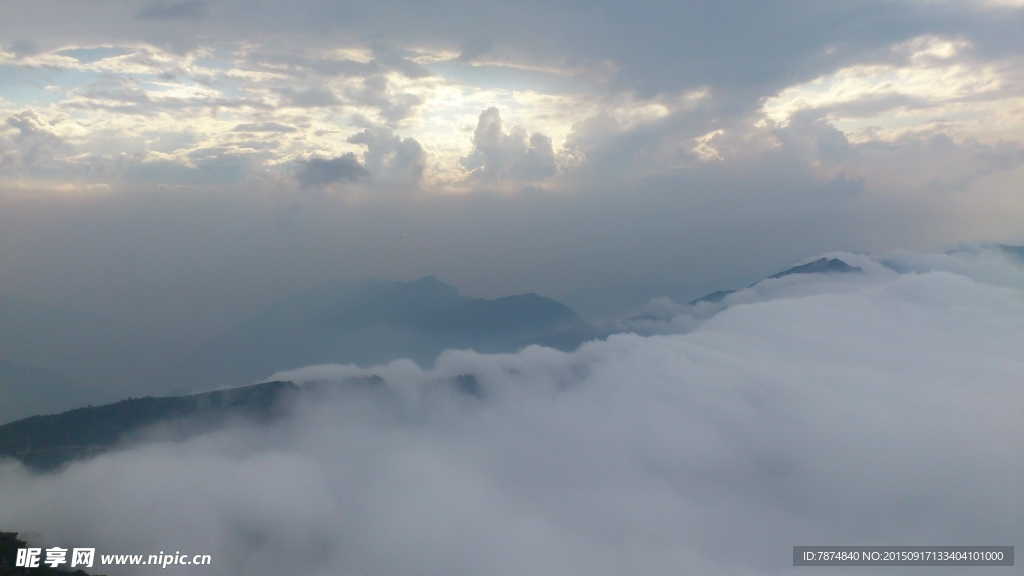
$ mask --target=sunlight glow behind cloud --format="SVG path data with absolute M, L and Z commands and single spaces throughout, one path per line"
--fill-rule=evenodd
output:
M 32 53 L 2 52 L 0 64 L 23 89 L 6 93 L 0 112 L 8 121 L 0 132 L 0 179 L 15 187 L 119 186 L 158 181 L 168 186 L 223 185 L 247 181 L 294 187 L 294 167 L 310 158 L 372 153 L 351 139 L 368 128 L 392 130 L 400 138 L 412 138 L 423 150 L 423 169 L 416 178 L 402 180 L 401 187 L 437 193 L 470 191 L 483 184 L 461 161 L 473 152 L 472 134 L 481 110 L 499 108 L 503 121 L 550 140 L 561 168 L 529 181 L 548 190 L 573 189 L 598 172 L 634 177 L 690 168 L 729 156 L 747 158 L 785 144 L 777 138 L 765 147 L 764 127 L 785 128 L 794 116 L 824 118 L 853 144 L 868 145 L 941 132 L 960 142 L 971 139 L 994 144 L 1024 130 L 1024 101 L 1019 95 L 1023 79 L 1016 59 L 982 59 L 971 40 L 924 34 L 891 45 L 881 60 L 844 66 L 766 97 L 761 108 L 732 117 L 718 115 L 728 94 L 710 85 L 643 95 L 628 87 L 613 87 L 613 75 L 624 71 L 609 59 L 557 65 L 515 59 L 506 52 L 478 50 L 468 59 L 450 50 L 419 47 L 391 48 L 354 44 L 277 53 L 267 44 L 217 43 L 176 52 L 142 42 L 67 45 Z M 400 185 L 383 174 L 363 182 L 371 188 Z
M 969 46 L 968 42 L 947 40 L 934 37 L 920 37 L 893 47 L 891 52 L 902 62 L 889 64 L 865 64 L 848 67 L 801 85 L 789 87 L 766 102 L 763 109 L 768 119 L 784 125 L 795 114 L 806 112 L 824 115 L 854 141 L 892 140 L 908 132 L 941 130 L 961 138 L 970 137 L 991 141 L 1024 132 L 1024 102 L 1017 89 L 1022 79 L 1019 68 L 999 63 L 980 64 L 967 58 L 958 58 Z

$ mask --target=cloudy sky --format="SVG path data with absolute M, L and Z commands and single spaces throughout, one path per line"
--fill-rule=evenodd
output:
M 589 319 L 601 318 L 663 295 L 681 299 L 744 284 L 824 251 L 936 250 L 971 241 L 1022 242 L 1024 219 L 1024 3 L 1007 0 L 746 3 L 730 2 L 603 3 L 457 2 L 372 3 L 236 1 L 41 0 L 0 5 L 0 295 L 92 313 L 136 334 L 150 333 L 153 349 L 182 350 L 240 321 L 277 297 L 335 278 L 409 280 L 431 274 L 473 296 L 494 297 L 531 291 L 561 300 Z

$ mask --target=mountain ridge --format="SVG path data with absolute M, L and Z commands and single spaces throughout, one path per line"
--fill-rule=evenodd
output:
M 165 371 L 162 385 L 165 390 L 189 391 L 251 383 L 276 372 L 321 363 L 356 364 L 366 366 L 382 364 L 398 358 L 409 358 L 426 367 L 446 348 L 473 349 L 483 353 L 508 351 L 512 346 L 540 341 L 556 341 L 563 349 L 576 346 L 594 333 L 587 323 L 568 307 L 552 299 L 530 293 L 493 299 L 471 298 L 430 275 L 411 282 L 375 281 L 326 283 L 275 301 L 239 325 L 212 338 L 187 352 Z
M 767 279 L 776 279 L 795 274 L 802 274 L 823 273 L 827 274 L 858 273 L 864 272 L 861 268 L 850 265 L 840 259 L 824 257 L 806 264 L 794 266 L 778 273 L 769 276 L 746 287 L 750 288 Z M 738 291 L 739 289 L 719 290 L 688 302 L 691 306 L 702 302 L 715 303 L 721 302 L 727 296 Z
M 96 455 L 109 450 L 131 434 L 163 422 L 180 421 L 181 425 L 172 431 L 176 438 L 186 438 L 223 426 L 227 421 L 238 418 L 255 422 L 266 422 L 283 415 L 287 410 L 289 401 L 300 389 L 291 382 L 274 381 L 254 385 L 183 396 L 130 398 L 106 405 L 81 407 L 57 414 L 33 416 L 0 426 L 0 457 L 14 457 L 31 468 L 42 471 L 54 469 L 66 462 Z

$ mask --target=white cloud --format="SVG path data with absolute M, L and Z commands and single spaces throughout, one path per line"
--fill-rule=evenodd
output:
M 473 149 L 470 154 L 460 159 L 460 164 L 470 172 L 470 177 L 486 181 L 506 181 L 527 182 L 542 180 L 555 174 L 557 169 L 551 138 L 539 132 L 528 134 L 527 130 L 520 125 L 514 125 L 506 134 L 499 111 L 495 106 L 481 112 L 473 136 Z
M 643 93 L 627 85 L 614 85 L 618 64 L 607 60 L 546 63 L 488 51 L 486 61 L 463 62 L 448 47 L 382 47 L 349 39 L 333 45 L 286 49 L 267 44 L 229 42 L 174 51 L 140 41 L 97 44 L 79 42 L 24 54 L 6 53 L 4 62 L 23 75 L 49 71 L 42 88 L 5 98 L 2 112 L 6 118 L 31 108 L 48 121 L 63 119 L 58 133 L 65 143 L 62 159 L 45 170 L 19 170 L 21 153 L 7 152 L 3 177 L 8 185 L 131 185 L 118 165 L 161 158 L 186 170 L 164 172 L 168 185 L 186 184 L 198 157 L 217 150 L 248 167 L 249 172 L 231 171 L 239 180 L 267 177 L 288 181 L 287 167 L 310 156 L 334 158 L 361 151 L 349 138 L 370 126 L 384 126 L 418 143 L 424 155 L 405 179 L 431 192 L 464 191 L 501 182 L 512 187 L 542 183 L 545 188 L 592 189 L 595 183 L 633 185 L 635 179 L 675 174 L 732 157 L 746 162 L 779 145 L 796 158 L 805 155 L 797 140 L 778 137 L 777 130 L 800 117 L 823 118 L 843 136 L 838 148 L 883 142 L 895 146 L 873 148 L 874 163 L 907 165 L 903 145 L 946 134 L 963 146 L 1011 147 L 1024 122 L 1024 100 L 1017 95 L 1021 78 L 1011 57 L 985 57 L 976 38 L 929 34 L 894 42 L 867 61 L 848 63 L 814 79 L 789 86 L 763 101 L 760 110 L 730 110 L 735 93 L 709 82 L 668 91 Z M 968 182 L 979 169 L 950 166 L 939 176 L 942 166 L 921 155 L 915 169 L 865 175 L 853 166 L 833 164 L 814 177 L 844 190 L 867 189 L 883 180 L 893 189 L 915 174 L 930 174 L 918 181 Z M 243 132 L 236 126 L 288 126 L 289 130 Z M 491 105 L 502 110 L 484 119 L 477 114 Z
M 923 36 L 889 47 L 889 62 L 863 63 L 839 69 L 805 83 L 788 87 L 766 101 L 762 109 L 767 118 L 782 125 L 798 114 L 809 113 L 827 117 L 851 138 L 862 141 L 882 139 L 893 140 L 909 132 L 943 132 L 961 138 L 972 137 L 991 142 L 1010 137 L 1024 128 L 1024 100 L 1019 95 L 1020 73 L 1017 61 L 979 61 L 971 55 L 971 44 L 965 40 Z
M 350 143 L 366 146 L 363 156 L 363 161 L 371 176 L 381 183 L 389 186 L 396 185 L 417 186 L 422 178 L 426 162 L 426 154 L 418 141 L 410 137 L 402 138 L 386 127 L 376 127 L 367 129 L 346 139 Z
M 44 161 L 61 149 L 67 147 L 62 139 L 53 129 L 50 123 L 44 120 L 38 112 L 32 109 L 28 109 L 7 118 L 6 123 L 18 131 L 12 140 L 22 149 L 22 161 L 27 165 L 34 164 L 38 161 Z
M 271 429 L 239 427 L 181 443 L 158 443 L 103 456 L 49 476 L 34 477 L 9 462 L 0 467 L 0 524 L 40 535 L 43 545 L 96 546 L 99 552 L 147 554 L 169 549 L 214 555 L 204 573 L 403 574 L 774 574 L 789 570 L 793 544 L 1010 544 L 1021 532 L 1024 411 L 1024 268 L 993 251 L 970 249 L 945 255 L 891 254 L 880 258 L 833 253 L 865 270 L 860 276 L 790 276 L 760 284 L 724 311 L 680 333 L 653 337 L 619 335 L 566 354 L 536 346 L 508 356 L 448 351 L 430 371 L 402 361 L 368 370 L 334 366 L 308 368 L 277 377 L 336 383 L 350 376 L 378 374 L 388 382 L 378 389 L 359 387 L 328 396 Z M 457 393 L 452 378 L 472 373 L 482 388 L 482 399 Z M 988 569 L 985 574 L 1011 574 L 1013 569 Z
M 724 133 L 724 131 L 719 129 L 695 138 L 696 144 L 693 151 L 701 161 L 706 162 L 723 159 L 718 150 L 713 147 L 712 142 L 715 137 Z

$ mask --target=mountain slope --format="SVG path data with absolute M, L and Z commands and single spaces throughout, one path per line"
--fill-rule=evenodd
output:
M 231 419 L 240 418 L 256 421 L 270 420 L 284 413 L 288 402 L 300 390 L 290 382 L 270 382 L 244 387 L 185 396 L 156 398 L 152 397 L 128 399 L 104 406 L 79 408 L 55 415 L 35 416 L 0 426 L 0 457 L 13 457 L 38 470 L 52 469 L 67 461 L 100 453 L 116 445 L 131 434 L 158 423 L 178 423 L 172 431 L 175 437 L 188 437 L 222 426 Z
M 326 284 L 291 296 L 269 306 L 245 323 L 191 350 L 165 373 L 164 384 L 167 389 L 191 390 L 245 384 L 281 371 L 319 363 L 353 363 L 365 366 L 386 363 L 397 358 L 410 358 L 422 365 L 430 365 L 441 351 L 451 348 L 467 348 L 482 352 L 502 352 L 537 341 L 571 349 L 593 336 L 593 330 L 567 306 L 532 293 L 490 300 L 470 298 L 459 294 L 456 289 L 430 276 L 411 282 L 366 281 L 357 283 L 339 282 Z
M 862 272 L 861 268 L 849 265 L 838 259 L 829 259 L 824 257 L 806 264 L 796 266 L 770 276 L 765 279 L 777 279 L 794 274 L 829 273 L 827 274 L 842 273 L 857 273 Z M 690 301 L 689 304 L 693 305 L 703 302 L 716 303 L 720 302 L 727 296 L 737 291 L 738 290 L 720 290 Z M 756 282 L 747 287 L 755 286 Z

